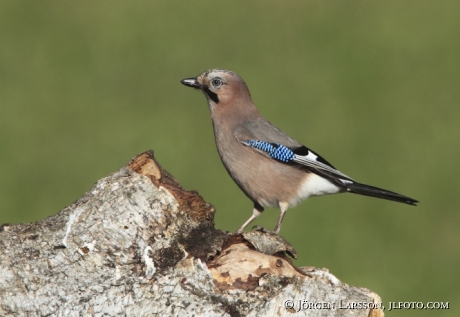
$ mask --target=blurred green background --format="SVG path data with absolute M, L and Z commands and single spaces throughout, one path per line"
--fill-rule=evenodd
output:
M 295 264 L 326 267 L 343 282 L 371 289 L 379 294 L 387 306 L 389 301 L 450 302 L 450 310 L 404 310 L 385 312 L 389 316 L 458 316 L 460 274 L 459 193 L 455 188 L 460 177 L 459 161 L 460 113 L 460 2 L 454 1 L 317 1 L 269 1 L 132 1 L 39 1 L 2 1 L 0 18 L 0 223 L 18 223 L 35 221 L 54 214 L 83 195 L 97 180 L 122 167 L 137 153 L 153 148 L 160 163 L 188 189 L 195 189 L 217 208 L 215 227 L 233 232 L 251 215 L 252 205 L 227 175 L 217 155 L 207 106 L 204 95 L 180 85 L 179 80 L 197 75 L 210 68 L 226 68 L 236 72 L 248 82 L 255 103 L 264 116 L 292 136 L 318 152 L 343 172 L 362 182 L 389 189 L 420 200 L 418 207 L 348 194 L 310 199 L 287 213 L 281 234 L 296 247 L 300 257 Z M 279 211 L 270 208 L 253 223 L 269 228 L 274 227 Z

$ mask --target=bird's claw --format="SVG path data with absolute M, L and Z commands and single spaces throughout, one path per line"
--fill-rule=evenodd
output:
M 275 231 L 269 230 L 260 226 L 256 225 L 252 227 L 252 229 L 256 229 L 254 230 L 262 233 L 266 233 L 275 235 L 279 235 L 279 233 Z

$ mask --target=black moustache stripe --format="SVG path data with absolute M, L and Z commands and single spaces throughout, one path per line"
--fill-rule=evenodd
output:
M 205 88 L 204 91 L 209 98 L 214 102 L 217 104 L 218 102 L 219 104 L 219 100 L 217 94 L 209 90 L 209 88 Z

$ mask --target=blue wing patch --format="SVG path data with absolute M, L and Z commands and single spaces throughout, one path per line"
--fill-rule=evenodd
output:
M 265 152 L 272 158 L 286 163 L 292 161 L 295 155 L 293 151 L 286 147 L 280 144 L 274 143 L 270 143 L 262 141 L 256 140 L 249 140 L 243 143 L 260 151 Z
M 296 154 L 294 151 L 283 145 L 277 143 L 273 143 L 256 140 L 247 140 L 242 143 L 266 154 L 270 157 L 284 163 L 295 163 L 331 174 L 340 178 L 341 183 L 348 182 L 355 182 L 350 177 L 342 173 L 334 168 L 322 158 L 311 151 L 304 147 L 303 155 Z

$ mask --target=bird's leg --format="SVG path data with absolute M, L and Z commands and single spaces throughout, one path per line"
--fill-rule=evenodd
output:
M 279 216 L 277 224 L 274 230 L 275 233 L 278 234 L 279 234 L 280 228 L 281 230 L 281 225 L 285 214 L 289 206 L 287 202 L 281 202 L 279 203 L 280 211 L 280 216 Z
M 247 226 L 256 218 L 261 215 L 264 210 L 264 208 L 258 204 L 256 202 L 254 205 L 253 213 L 251 217 L 237 230 L 237 233 L 242 233 Z

